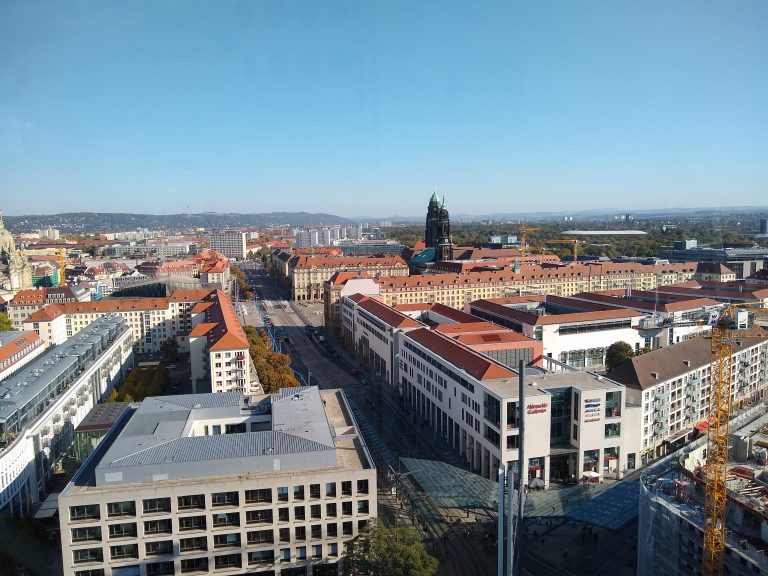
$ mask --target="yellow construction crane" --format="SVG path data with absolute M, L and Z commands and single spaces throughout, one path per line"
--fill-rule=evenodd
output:
M 719 315 L 711 330 L 711 366 L 705 487 L 704 533 L 702 567 L 702 576 L 722 576 L 725 547 L 727 495 L 726 483 L 728 467 L 728 443 L 731 406 L 731 381 L 733 370 L 733 345 L 739 337 L 759 336 L 763 328 L 756 322 L 768 320 L 768 310 L 760 304 L 729 304 Z M 752 328 L 748 328 L 751 319 Z
M 65 272 L 66 264 L 66 250 L 61 247 L 58 251 L 58 259 L 60 271 L 59 280 L 59 286 L 65 286 L 66 284 Z
M 553 240 L 547 240 L 546 243 L 568 244 L 572 244 L 573 256 L 574 262 L 578 262 L 578 247 L 579 241 L 576 239 L 555 239 Z
M 526 237 L 528 232 L 538 231 L 540 229 L 537 227 L 531 227 L 520 225 L 519 228 L 521 239 L 520 244 L 521 260 L 521 264 L 525 264 L 525 255 L 527 246 L 526 243 Z

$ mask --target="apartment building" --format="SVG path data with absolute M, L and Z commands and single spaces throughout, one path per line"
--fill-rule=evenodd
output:
M 277 394 L 252 397 L 231 393 L 148 398 L 111 431 L 59 497 L 64 576 L 209 574 L 336 575 L 343 548 L 377 513 L 377 473 L 342 391 L 307 387 L 282 390 Z
M 216 251 L 228 258 L 238 260 L 244 260 L 246 256 L 246 233 L 233 230 L 221 230 L 210 232 L 210 249 Z
M 0 383 L 0 507 L 0 515 L 23 515 L 30 511 L 31 505 L 43 499 L 48 492 L 48 484 L 73 441 L 73 431 L 95 404 L 105 400 L 114 387 L 120 384 L 133 366 L 132 332 L 122 319 L 112 314 L 92 321 L 90 325 L 58 346 L 49 350 Z
M 644 346 L 645 340 L 637 328 L 643 313 L 629 309 L 604 307 L 573 299 L 554 296 L 531 295 L 479 300 L 469 303 L 468 309 L 472 315 L 495 323 L 542 342 L 544 354 L 561 362 L 577 368 L 602 369 L 605 362 L 605 355 L 609 346 L 618 341 L 625 341 L 637 352 Z
M 249 345 L 242 327 L 236 317 L 231 299 L 223 291 L 210 289 L 176 290 L 169 298 L 120 298 L 92 302 L 49 305 L 30 316 L 24 323 L 25 327 L 38 333 L 45 342 L 56 345 L 76 333 L 95 319 L 106 314 L 115 314 L 123 318 L 133 331 L 135 351 L 145 353 L 161 352 L 163 344 L 170 339 L 175 340 L 181 351 L 190 351 L 191 377 L 193 385 L 210 380 L 213 391 L 239 391 L 253 394 L 260 390 L 257 373 L 249 354 Z
M 341 338 L 341 299 L 346 296 L 350 296 L 357 293 L 369 296 L 375 296 L 379 294 L 379 286 L 374 280 L 367 278 L 366 273 L 350 272 L 335 272 L 323 285 L 324 326 L 328 334 L 336 338 Z
M 579 292 L 617 289 L 652 290 L 659 286 L 688 281 L 693 277 L 697 263 L 667 264 L 612 263 L 589 263 L 574 265 L 522 266 L 518 272 L 514 270 L 471 272 L 463 274 L 438 274 L 418 276 L 379 278 L 383 301 L 389 305 L 417 303 L 438 303 L 461 309 L 474 300 L 526 294 L 550 294 L 560 296 L 569 296 Z
M 90 293 L 83 288 L 68 286 L 63 287 L 54 287 L 20 290 L 7 304 L 7 313 L 11 322 L 15 329 L 19 330 L 23 328 L 23 322 L 28 316 L 47 305 L 51 304 L 90 301 Z
M 609 373 L 608 377 L 626 386 L 629 403 L 641 407 L 641 430 L 635 435 L 636 445 L 632 448 L 642 454 L 643 463 L 671 451 L 695 435 L 705 432 L 709 408 L 711 345 L 709 339 L 695 338 L 668 347 L 659 349 L 630 359 Z M 765 397 L 768 386 L 768 339 L 754 338 L 741 338 L 733 343 L 731 397 L 732 407 L 739 408 L 758 402 Z
M 33 331 L 6 331 L 0 333 L 0 381 L 14 373 L 44 352 L 46 348 L 45 344 L 38 334 Z

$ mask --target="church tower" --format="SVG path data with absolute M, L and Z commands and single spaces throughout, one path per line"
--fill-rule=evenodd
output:
M 439 261 L 452 260 L 453 256 L 452 251 L 452 242 L 450 234 L 450 223 L 449 214 L 445 206 L 445 198 L 440 204 L 440 208 L 437 226 L 437 236 L 435 248 L 435 261 Z
M 438 222 L 440 217 L 441 203 L 435 192 L 434 190 L 429 202 L 426 221 L 424 240 L 426 248 L 436 247 L 438 235 Z

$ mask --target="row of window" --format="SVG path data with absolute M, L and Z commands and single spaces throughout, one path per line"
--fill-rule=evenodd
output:
M 137 506 L 135 501 L 107 502 L 107 518 L 132 517 L 137 516 Z M 101 509 L 98 504 L 70 506 L 70 521 L 101 519 Z M 170 513 L 172 504 L 171 497 L 142 499 L 142 514 Z M 205 510 L 207 506 L 207 498 L 205 494 L 177 496 L 177 510 Z M 212 508 L 240 506 L 240 493 L 236 491 L 228 492 L 214 493 L 210 495 L 210 504 Z M 276 498 L 278 502 L 289 502 L 292 493 L 292 501 L 303 501 L 306 497 L 306 488 L 303 484 L 291 487 L 277 487 Z M 329 482 L 322 486 L 318 484 L 309 484 L 309 499 L 320 499 L 324 493 L 325 498 L 335 498 L 339 494 L 337 482 Z M 265 504 L 273 502 L 273 492 L 271 488 L 244 491 L 244 504 Z M 353 481 L 342 481 L 340 485 L 340 494 L 344 497 L 352 496 Z M 356 486 L 358 495 L 367 495 L 369 491 L 368 479 L 360 479 Z

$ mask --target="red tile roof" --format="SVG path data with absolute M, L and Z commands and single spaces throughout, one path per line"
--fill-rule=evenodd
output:
M 205 322 L 198 324 L 190 331 L 189 336 L 192 337 L 198 337 L 206 335 L 216 327 L 218 323 L 210 323 Z
M 439 356 L 459 369 L 464 371 L 479 381 L 502 378 L 511 378 L 516 376 L 515 372 L 495 362 L 489 358 L 443 335 L 425 328 L 421 328 L 407 333 L 407 337 L 418 343 Z
M 0 363 L 10 358 L 20 350 L 31 344 L 38 342 L 38 346 L 43 343 L 37 333 L 29 331 L 19 333 L 19 335 L 8 342 L 0 348 Z
M 472 308 L 483 310 L 499 317 L 514 320 L 524 324 L 539 326 L 543 325 L 564 324 L 578 322 L 606 320 L 633 317 L 640 317 L 645 314 L 634 310 L 624 309 L 589 310 L 580 312 L 546 315 L 539 315 L 535 313 L 515 309 L 502 305 L 516 298 L 502 298 L 475 301 L 470 304 Z
M 396 328 L 416 328 L 424 325 L 394 309 L 378 301 L 365 297 L 359 303 L 360 308 L 365 310 L 386 324 Z

